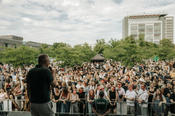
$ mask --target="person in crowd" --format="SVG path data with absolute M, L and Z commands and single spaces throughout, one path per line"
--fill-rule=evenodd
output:
M 87 94 L 87 99 L 88 105 L 87 103 L 88 107 L 88 110 L 89 116 L 93 116 L 91 114 L 93 113 L 92 110 L 93 105 L 92 107 L 92 105 L 95 99 L 95 93 L 93 89 L 90 89 L 88 95 Z
M 95 100 L 93 103 L 93 112 L 98 116 L 102 116 L 100 115 L 104 116 L 107 115 L 110 111 L 110 106 L 109 102 L 105 99 L 102 97 L 104 97 L 104 93 L 105 92 L 101 91 L 100 90 L 99 95 L 100 98 Z
M 2 65 L 1 65 L 0 78 L 0 89 L 4 87 L 5 82 L 4 75 L 2 72 Z
M 117 93 L 118 96 L 117 97 L 118 102 L 118 106 L 116 107 L 119 107 L 120 114 L 123 114 L 124 112 L 125 107 L 124 109 L 125 106 L 124 101 L 125 91 L 123 87 L 122 88 L 122 83 L 120 82 L 118 82 L 117 87 L 117 91 L 116 89 Z
M 70 108 L 70 113 L 78 113 L 79 112 L 78 103 L 80 101 L 79 97 L 77 93 L 77 90 L 75 89 L 73 89 L 71 94 L 70 95 L 70 103 L 71 101 Z
M 114 113 L 121 114 L 126 114 L 128 106 L 128 114 L 132 109 L 132 104 L 125 103 L 128 101 L 133 99 L 127 99 L 125 93 L 130 90 L 130 85 L 132 85 L 132 90 L 136 93 L 142 95 L 143 90 L 142 88 L 142 84 L 146 84 L 146 90 L 148 90 L 148 103 L 149 101 L 148 110 L 150 115 L 154 113 L 151 111 L 158 112 L 159 105 L 155 105 L 155 102 L 161 102 L 165 101 L 161 97 L 158 92 L 155 99 L 156 90 L 160 90 L 161 95 L 165 96 L 167 103 L 170 103 L 170 110 L 165 111 L 167 104 L 165 105 L 162 104 L 162 113 L 167 114 L 173 112 L 172 108 L 174 104 L 173 93 L 175 86 L 175 78 L 174 74 L 175 70 L 172 66 L 174 63 L 174 61 L 160 61 L 156 62 L 151 60 L 146 60 L 141 64 L 138 63 L 132 67 L 123 66 L 120 62 L 113 61 L 108 59 L 107 61 L 99 63 L 88 62 L 84 63 L 80 66 L 71 67 L 67 68 L 67 67 L 62 68 L 58 66 L 57 62 L 51 62 L 50 64 L 55 70 L 55 79 L 57 84 L 51 88 L 59 88 L 53 90 L 48 87 L 48 90 L 52 90 L 51 94 L 52 101 L 56 103 L 55 108 L 59 112 L 64 109 L 67 112 L 69 112 L 71 108 L 70 97 L 69 93 L 73 94 L 73 90 L 77 90 L 77 93 L 80 99 L 78 106 L 79 109 L 78 113 L 91 112 L 91 104 L 93 100 L 100 98 L 99 94 L 102 90 L 104 93 L 104 99 L 111 100 L 111 104 L 113 102 L 114 94 L 115 92 L 111 89 L 115 86 L 116 93 L 117 107 L 114 108 L 115 104 L 111 105 L 114 106 L 110 108 L 113 115 Z M 0 69 L 0 77 L 4 77 L 0 83 L 0 86 L 8 96 L 7 99 L 11 99 L 13 106 L 13 110 L 22 111 L 20 110 L 28 111 L 30 105 L 24 105 L 30 102 L 26 101 L 31 98 L 24 96 L 31 93 L 26 92 L 27 75 L 31 68 L 35 67 L 33 64 L 29 65 L 25 65 L 22 67 L 15 67 L 9 64 L 1 64 Z M 147 103 L 142 101 L 138 108 L 134 103 L 135 111 L 139 112 L 139 108 Z M 39 85 L 42 80 L 42 78 L 37 81 L 35 90 L 37 90 Z M 16 100 L 14 102 L 15 98 L 19 100 L 25 100 L 21 106 Z M 67 88 L 67 92 L 63 92 L 64 88 Z M 13 100 L 9 97 L 13 95 Z M 135 103 L 137 104 L 138 100 L 137 98 Z M 117 109 L 117 112 L 114 112 L 114 109 Z M 91 92 L 92 89 L 95 92 Z M 109 96 L 109 91 L 111 92 Z M 154 103 L 149 103 L 153 101 Z M 51 104 L 48 105 L 51 107 Z M 90 97 L 88 97 L 90 93 Z M 143 110 L 140 113 L 141 114 Z
M 96 87 L 95 85 L 95 82 L 93 81 L 91 81 L 89 86 L 89 90 L 93 89 L 94 91 Z
M 18 83 L 17 85 L 16 83 L 14 90 L 14 94 L 16 102 L 20 108 L 21 110 L 22 99 L 21 101 L 22 97 L 22 92 L 20 83 Z
M 118 94 L 116 91 L 114 86 L 112 86 L 108 93 L 109 98 L 108 96 L 109 100 L 109 102 L 111 106 L 110 109 L 111 107 L 110 111 L 113 113 L 116 113 L 117 109 L 116 111 L 116 106 Z
M 27 87 L 24 92 L 24 98 L 23 107 L 23 111 L 30 111 L 30 104 L 29 99 L 27 95 L 27 89 L 26 91 Z
M 139 105 L 141 108 L 141 115 L 146 116 L 148 115 L 148 93 L 146 89 L 146 84 L 143 84 L 141 85 L 142 93 L 139 93 L 137 97 L 137 102 L 138 100 Z
M 108 96 L 105 86 L 101 84 L 100 86 L 100 83 L 97 87 L 97 91 L 96 89 L 97 94 L 96 98 L 100 98 L 99 93 L 101 91 L 105 92 L 104 93 L 104 97 L 105 99 L 109 99 Z
M 63 113 L 67 113 L 68 111 L 68 103 L 70 96 L 70 92 L 69 94 L 68 88 L 64 87 L 60 96 L 61 106 L 61 112 Z
M 174 87 L 173 91 L 170 96 L 170 110 L 173 115 L 175 114 L 175 89 Z
M 165 86 L 167 87 L 165 88 L 164 89 L 163 95 L 166 97 L 169 97 L 167 95 L 171 93 L 172 85 L 169 83 L 168 82 Z
M 76 86 L 77 90 L 78 89 L 82 88 L 85 89 L 85 86 L 83 84 L 81 80 L 80 80 Z
M 12 89 L 15 89 L 11 87 L 13 86 L 11 85 L 13 85 L 10 77 L 7 77 L 5 80 L 4 88 L 7 92 L 9 94 L 10 93 Z
M 153 104 L 152 106 L 154 92 L 154 87 L 153 83 L 152 83 L 149 88 L 148 95 L 149 96 L 148 99 L 148 115 L 151 116 L 152 116 L 153 112 Z
M 138 85 L 138 89 L 137 94 L 141 94 L 143 91 L 144 90 L 140 87 L 144 84 L 145 84 L 145 80 L 142 78 L 141 78 L 137 81 L 139 81 Z
M 0 89 L 0 110 L 3 110 L 7 108 L 4 108 L 4 106 L 5 104 L 4 105 L 5 101 L 4 103 L 5 99 L 7 99 L 8 98 L 7 93 L 3 90 L 5 89 Z
M 133 85 L 131 84 L 129 84 L 128 89 L 126 92 L 125 96 L 127 104 L 127 114 L 134 114 L 135 112 L 135 102 L 137 95 L 135 91 L 133 89 Z
M 165 109 L 164 114 L 164 116 L 168 116 L 168 114 L 170 111 L 170 103 L 171 105 L 170 98 L 171 96 L 169 92 L 167 95 L 167 97 L 165 97 L 166 101 L 166 103 L 163 108 Z
M 9 95 L 9 100 L 11 100 L 12 104 L 12 111 L 20 111 L 20 108 L 16 102 L 14 98 L 15 98 L 13 94 Z
M 153 100 L 154 104 L 153 102 L 154 106 L 154 113 L 156 116 L 160 116 L 161 114 L 164 110 L 163 111 L 163 106 L 164 104 L 162 103 L 166 103 L 166 100 L 164 96 L 160 90 L 161 89 L 157 89 L 155 93 L 154 92 Z
M 53 96 L 52 100 L 55 104 L 56 102 L 56 112 L 60 112 L 61 110 L 60 105 L 61 107 L 60 98 L 59 100 L 61 92 L 60 91 L 56 86 L 55 88 L 53 88 L 52 92 L 53 90 Z
M 85 94 L 84 89 L 82 86 L 79 90 L 78 95 L 80 100 L 79 105 L 79 109 L 80 113 L 84 115 L 85 111 L 84 113 L 85 109 L 85 104 L 86 98 Z

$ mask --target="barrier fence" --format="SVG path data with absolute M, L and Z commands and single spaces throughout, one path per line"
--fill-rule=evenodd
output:
M 175 111 L 175 103 L 163 103 L 156 101 L 149 103 L 125 102 L 116 102 L 116 107 L 110 107 L 111 111 L 108 115 L 109 116 L 120 115 L 124 116 L 125 115 L 130 116 L 128 115 L 143 116 L 175 116 L 175 114 L 172 113 L 173 107 Z M 56 116 L 68 116 L 66 115 L 75 116 L 95 116 L 95 115 L 92 111 L 92 104 L 91 104 L 86 101 L 81 101 L 73 103 L 72 103 L 68 101 L 65 103 L 59 101 L 59 102 L 56 103 L 52 102 L 52 108 Z M 29 114 L 25 116 L 27 116 L 31 114 L 27 113 L 30 111 L 30 104 L 28 101 L 22 100 L 2 100 L 4 101 L 0 101 L 0 116 L 9 116 L 8 114 L 12 113 L 13 112 L 18 113 L 23 112 L 23 115 L 24 116 L 24 112 Z M 15 116 L 20 116 L 19 114 Z

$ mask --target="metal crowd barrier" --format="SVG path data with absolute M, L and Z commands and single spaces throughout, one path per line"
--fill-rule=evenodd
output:
M 110 116 L 128 116 L 132 115 L 139 116 L 175 116 L 175 114 L 172 114 L 170 111 L 170 107 L 175 104 L 167 103 L 162 103 L 161 106 L 158 102 L 144 103 L 140 104 L 136 102 L 131 102 L 135 105 L 132 107 L 130 107 L 127 102 L 116 102 L 116 106 L 114 110 L 117 111 L 112 113 L 112 112 L 107 115 Z M 30 116 L 29 109 L 30 109 L 30 105 L 27 101 L 23 100 L 3 100 L 1 101 L 0 102 L 0 116 Z M 85 102 L 83 101 L 77 102 L 77 109 L 79 109 L 79 111 L 77 112 L 71 112 L 70 109 L 72 104 L 70 103 L 72 102 L 67 101 L 66 104 L 66 109 L 63 110 L 63 103 L 61 102 L 53 103 L 52 101 L 52 108 L 55 114 L 55 116 L 95 116 L 95 114 L 90 111 L 90 104 L 88 107 L 88 103 L 86 100 Z M 82 108 L 81 111 L 80 113 L 80 108 Z M 20 107 L 18 108 L 13 108 L 15 107 Z M 133 112 L 128 112 L 130 110 Z M 16 104 L 17 106 L 14 105 Z M 29 105 L 29 106 L 25 106 L 28 105 Z M 146 106 L 148 107 L 145 107 Z

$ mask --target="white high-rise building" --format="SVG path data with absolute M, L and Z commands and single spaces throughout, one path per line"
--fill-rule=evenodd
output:
M 153 14 L 151 15 L 142 15 L 128 16 L 124 17 L 122 27 L 122 34 L 123 38 L 125 38 L 132 35 L 135 39 L 138 39 L 139 35 L 144 35 L 144 39 L 147 41 L 155 43 L 160 43 L 158 42 L 164 38 L 169 39 L 173 42 L 174 20 L 173 16 L 167 16 L 167 14 Z

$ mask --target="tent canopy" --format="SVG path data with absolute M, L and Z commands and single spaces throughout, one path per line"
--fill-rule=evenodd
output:
M 102 55 L 98 54 L 92 58 L 91 59 L 92 62 L 103 62 L 105 59 Z

